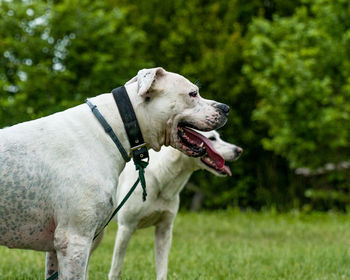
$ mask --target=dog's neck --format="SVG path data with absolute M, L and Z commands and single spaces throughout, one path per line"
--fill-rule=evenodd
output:
M 157 151 L 159 151 L 161 147 L 165 142 L 166 126 L 165 122 L 167 122 L 163 119 L 167 114 L 163 111 L 167 108 L 158 108 L 155 110 L 151 110 L 147 102 L 144 97 L 139 96 L 137 93 L 137 83 L 133 83 L 126 86 L 127 92 L 132 105 L 140 127 L 144 140 L 148 146 L 148 148 L 151 148 Z
M 164 137 L 162 131 L 166 129 L 159 126 L 161 125 L 155 120 L 154 116 L 151 116 L 143 103 L 142 97 L 141 97 L 136 94 L 129 94 L 129 92 L 135 92 L 134 90 L 129 88 L 128 90 L 128 94 L 140 127 L 141 132 L 144 139 L 149 148 L 153 148 L 155 150 L 159 150 L 164 142 Z M 131 156 L 130 144 L 120 115 L 116 104 L 112 94 L 106 93 L 90 99 L 94 105 L 96 105 L 98 109 L 109 124 L 113 129 L 119 140 L 128 154 Z M 107 138 L 109 136 L 106 134 Z M 129 87 L 133 85 L 127 86 Z
M 145 99 L 137 94 L 137 82 L 126 86 L 127 92 L 135 113 L 144 140 L 148 147 L 156 151 L 159 151 L 161 147 L 165 142 L 166 133 L 167 129 L 166 118 L 168 112 L 166 112 L 167 108 L 151 109 Z M 98 109 L 113 129 L 124 148 L 130 156 L 130 146 L 125 129 L 116 104 L 112 94 L 106 93 L 91 99 L 92 103 L 97 106 Z
M 111 93 L 106 93 L 90 99 L 93 104 L 96 105 L 101 114 L 112 128 L 118 139 L 128 154 L 130 155 L 130 144 L 128 140 L 126 132 L 120 115 L 118 111 L 118 108 Z M 108 138 L 110 137 L 106 132 L 105 136 Z
M 181 192 L 186 183 L 189 179 L 193 172 L 200 169 L 197 163 L 195 158 L 191 158 L 187 156 L 179 151 L 171 147 L 162 147 L 162 152 L 160 153 L 150 152 L 150 158 L 151 162 L 149 168 L 154 169 L 153 175 L 158 178 L 159 182 L 163 182 L 160 184 L 154 184 L 159 188 L 158 192 L 159 192 L 161 196 L 167 199 L 172 199 Z

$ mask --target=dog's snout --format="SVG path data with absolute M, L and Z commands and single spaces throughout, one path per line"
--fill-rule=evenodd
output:
M 216 106 L 216 108 L 217 108 L 223 112 L 226 116 L 228 116 L 230 108 L 228 105 L 222 103 L 218 103 Z

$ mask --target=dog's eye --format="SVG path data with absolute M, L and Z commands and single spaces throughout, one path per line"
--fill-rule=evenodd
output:
M 215 141 L 216 139 L 216 138 L 212 136 L 212 137 L 207 138 L 212 141 Z
M 189 95 L 189 96 L 194 97 L 196 97 L 198 93 L 197 91 L 192 91 L 194 92 L 190 92 Z

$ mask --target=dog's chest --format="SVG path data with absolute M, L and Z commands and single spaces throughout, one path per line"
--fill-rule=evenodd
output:
M 163 218 L 165 214 L 166 216 L 167 211 L 159 210 L 160 211 L 155 211 L 150 213 L 146 213 L 139 221 L 137 227 L 140 228 L 144 228 L 158 224 Z

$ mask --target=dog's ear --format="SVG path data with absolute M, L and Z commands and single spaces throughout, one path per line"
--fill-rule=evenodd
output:
M 157 68 L 145 69 L 140 70 L 137 75 L 126 83 L 126 85 L 133 83 L 137 81 L 138 85 L 138 94 L 141 96 L 145 96 L 150 89 L 157 78 L 165 74 L 167 72 L 163 69 L 164 68 L 158 67 Z

